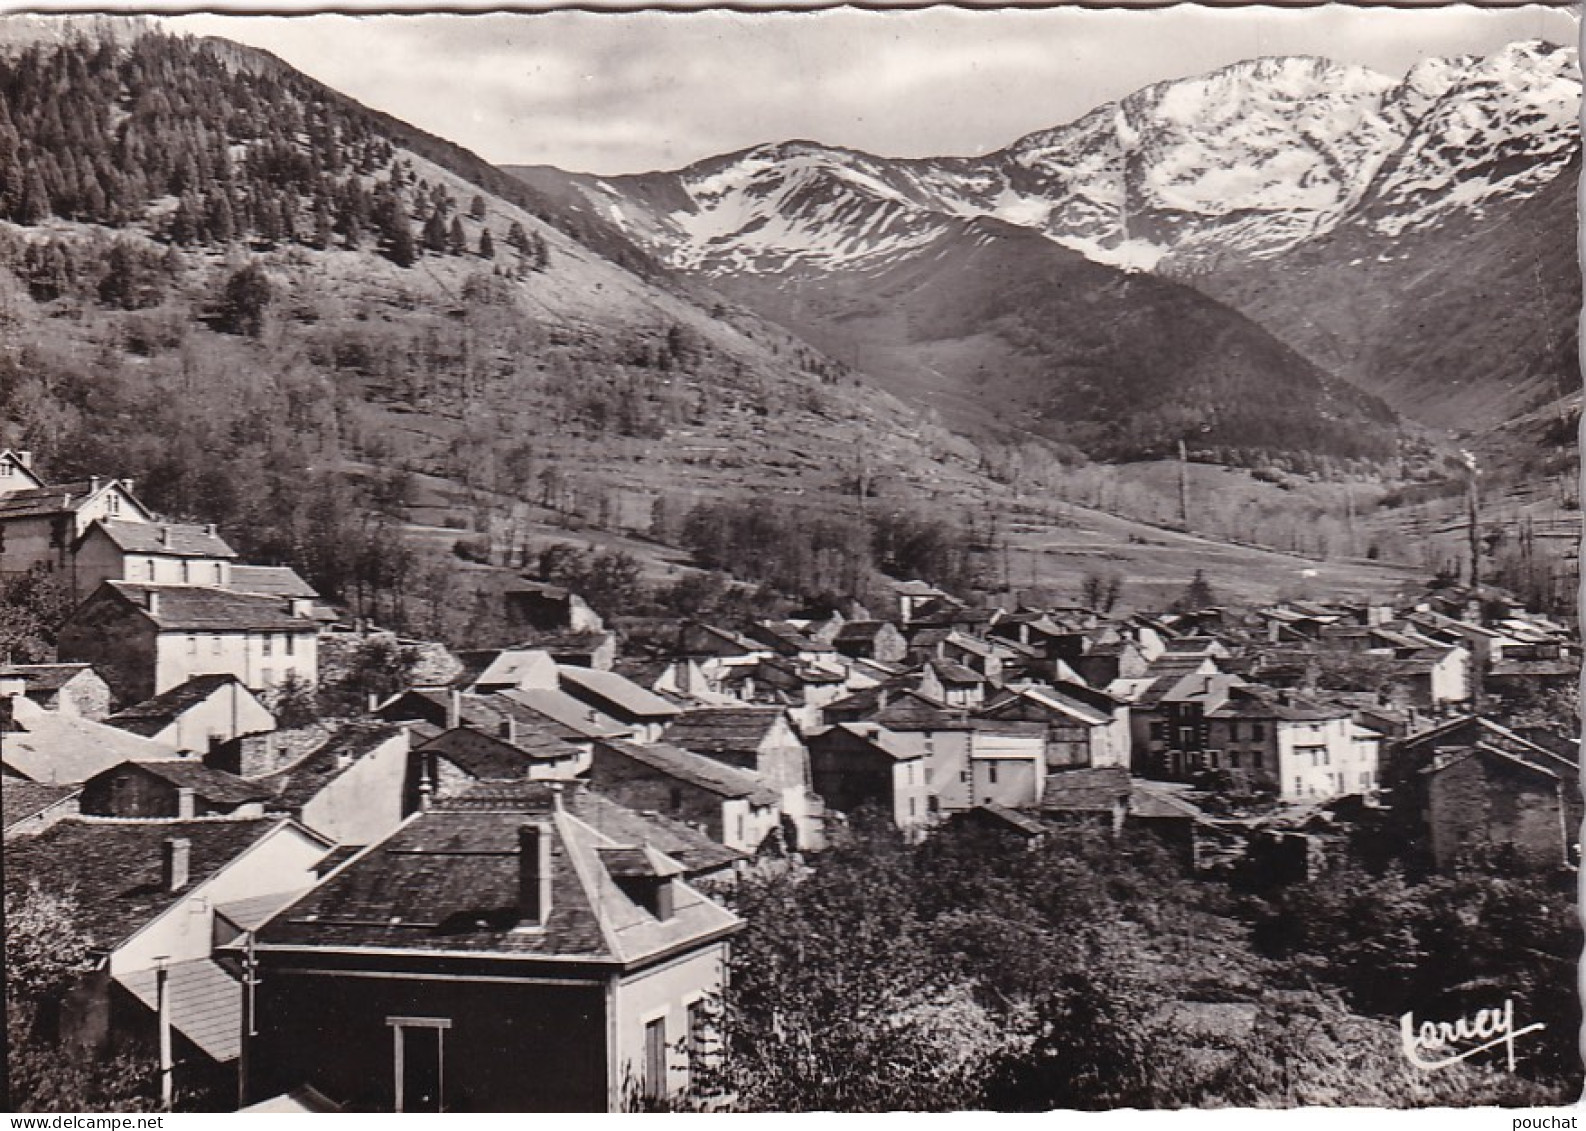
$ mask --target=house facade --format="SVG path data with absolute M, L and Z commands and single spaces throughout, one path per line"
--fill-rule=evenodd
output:
M 80 598 L 91 593 L 104 581 L 119 580 L 159 585 L 200 585 L 226 589 L 232 584 L 231 566 L 236 554 L 216 532 L 216 527 L 120 519 L 101 519 L 92 523 L 73 545 L 72 574 L 74 589 Z
M 318 636 L 310 601 L 249 595 L 199 586 L 153 586 L 109 580 L 75 610 L 59 633 L 58 650 L 61 660 L 91 663 L 123 703 L 140 703 L 201 675 L 230 674 L 255 693 L 272 691 L 290 677 L 309 685 L 318 681 Z
M 260 930 L 254 947 L 259 971 L 247 1100 L 265 1099 L 307 1084 L 349 1111 L 615 1112 L 640 1093 L 661 1097 L 687 1086 L 691 1043 L 702 1035 L 710 1003 L 723 989 L 728 941 L 742 923 L 681 880 L 679 864 L 645 844 L 619 842 L 572 814 L 552 792 L 493 810 L 439 808 L 413 818 L 382 844 L 352 861 Z
M 64 576 L 70 581 L 76 543 L 96 521 L 111 520 L 133 523 L 153 522 L 153 515 L 134 497 L 130 480 L 96 478 L 58 485 L 27 487 L 0 493 L 0 576 L 19 574 L 38 567 Z

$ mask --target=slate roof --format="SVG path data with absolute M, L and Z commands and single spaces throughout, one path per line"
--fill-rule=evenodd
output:
M 986 678 L 974 670 L 953 661 L 931 658 L 926 664 L 945 685 L 979 685 L 987 683 Z
M 49 516 L 79 509 L 94 492 L 94 484 L 85 480 L 21 490 L 0 495 L 0 520 L 16 518 Z M 98 483 L 101 488 L 111 481 L 102 480 Z
M 81 792 L 78 786 L 62 786 L 25 781 L 4 776 L 0 781 L 0 811 L 3 815 L 3 828 L 8 830 L 14 826 Z
M 115 519 L 99 519 L 84 535 L 85 539 L 98 527 L 115 546 L 125 552 L 166 556 L 228 559 L 236 557 L 236 553 L 211 527 L 176 523 L 137 522 Z
M 288 767 L 253 780 L 269 794 L 268 806 L 282 812 L 296 813 L 330 784 L 357 763 L 358 759 L 404 731 L 400 726 L 383 723 L 358 722 L 346 724 L 319 746 Z
M 242 985 L 211 958 L 202 958 L 173 964 L 167 967 L 171 1026 L 186 1037 L 209 1057 L 219 1063 L 227 1063 L 240 1057 L 243 996 Z M 158 1009 L 156 971 L 151 968 L 123 974 L 116 979 L 152 1012 Z
M 672 721 L 661 736 L 665 741 L 705 755 L 729 751 L 755 753 L 784 715 L 784 708 L 773 706 L 748 706 L 741 707 L 705 708 L 687 711 Z
M 233 674 L 224 673 L 197 675 L 157 696 L 117 712 L 105 720 L 107 724 L 148 737 L 160 732 L 188 711 L 206 700 L 217 691 L 229 684 L 241 684 Z
M 679 713 L 679 709 L 668 701 L 613 672 L 559 665 L 558 676 L 565 690 L 575 698 L 587 695 L 618 710 L 640 719 L 671 719 Z
M 34 836 L 9 842 L 5 849 L 7 886 L 37 881 L 49 892 L 72 892 L 81 911 L 80 925 L 98 949 L 112 949 L 285 821 L 280 818 L 211 818 L 185 821 L 67 818 Z M 170 893 L 162 883 L 164 842 L 176 836 L 190 841 L 189 883 L 181 892 Z
M 890 627 L 890 622 L 879 620 L 856 620 L 843 623 L 836 632 L 833 644 L 872 644 L 886 628 Z
M 1048 775 L 1041 803 L 1041 810 L 1052 812 L 1111 812 L 1115 807 L 1127 804 L 1131 794 L 1131 776 L 1123 767 L 1105 767 L 1052 772 Z
M 94 722 L 79 716 L 46 711 L 22 697 L 0 704 L 0 728 L 5 731 L 0 747 L 0 758 L 6 767 L 32 781 L 59 784 L 80 783 L 111 767 L 127 761 L 164 761 L 179 756 L 174 748 L 115 727 Z
M 547 653 L 538 650 L 518 649 L 503 649 L 496 652 L 473 679 L 475 685 L 510 687 L 518 686 L 524 678 L 538 670 L 546 676 L 554 678 L 555 667 L 554 662 Z
M 74 678 L 86 671 L 91 671 L 91 665 L 84 663 L 60 663 L 54 664 L 0 665 L 0 679 L 8 677 L 26 679 L 26 694 L 32 695 L 38 693 L 50 694 L 58 691 Z
M 872 722 L 840 723 L 826 730 L 811 735 L 809 741 L 812 746 L 817 748 L 823 745 L 822 736 L 841 731 L 863 742 L 869 748 L 896 762 L 905 762 L 924 757 L 923 751 L 907 748 L 898 743 L 895 736 L 884 727 Z M 834 753 L 845 753 L 841 747 L 834 747 Z
M 223 805 L 236 805 L 265 800 L 272 792 L 259 782 L 245 779 L 224 771 L 213 769 L 196 760 L 170 760 L 166 761 L 145 761 L 124 763 L 103 772 L 112 773 L 126 766 L 131 766 L 167 782 L 175 788 L 191 788 L 197 797 Z
M 1247 684 L 1228 689 L 1228 697 L 1221 705 L 1207 713 L 1210 718 L 1254 718 L 1284 721 L 1317 722 L 1347 717 L 1350 712 L 1344 706 L 1323 704 L 1312 700 L 1292 697 L 1285 703 L 1274 690 Z
M 594 788 L 580 783 L 567 783 L 561 794 L 565 808 L 602 835 L 622 844 L 644 843 L 682 864 L 689 875 L 710 874 L 747 858 L 746 854 L 717 842 L 698 830 L 661 814 L 647 811 L 641 813 L 620 804 Z M 519 782 L 515 783 L 476 783 L 461 793 L 435 802 L 435 809 L 510 811 L 515 807 L 530 812 L 545 809 L 554 786 L 544 782 Z
M 633 847 L 603 834 L 565 808 L 556 807 L 548 790 L 547 802 L 508 803 L 497 809 L 436 808 L 412 818 L 381 844 L 360 855 L 263 928 L 258 937 L 258 948 L 315 946 L 343 949 L 366 947 L 481 954 L 515 959 L 625 963 L 726 935 L 741 927 L 740 919 L 676 881 L 672 918 L 660 921 L 622 892 L 601 858 L 602 848 Z M 541 930 L 519 930 L 519 828 L 531 820 L 550 827 L 551 907 Z
M 990 817 L 1025 837 L 1038 837 L 1043 835 L 1049 830 L 1041 822 L 1018 811 L 994 802 L 986 802 L 964 811 L 965 816 L 980 815 Z
M 777 793 L 765 786 L 753 775 L 696 752 L 665 743 L 641 745 L 622 741 L 603 741 L 598 744 L 597 757 L 620 757 L 640 764 L 658 773 L 730 800 L 744 798 L 757 806 L 775 805 L 779 799 Z
M 1129 800 L 1129 816 L 1150 819 L 1182 819 L 1205 820 L 1206 814 L 1194 804 L 1179 795 L 1178 791 L 1155 784 L 1136 780 L 1132 784 Z
M 236 631 L 245 630 L 314 633 L 318 627 L 312 619 L 292 615 L 285 599 L 236 592 L 224 589 L 194 586 L 158 586 L 119 581 L 106 581 L 98 592 L 109 591 L 154 623 L 162 631 Z M 151 615 L 146 607 L 146 595 L 151 591 L 158 593 L 159 612 Z
M 499 693 L 497 697 L 511 702 L 543 720 L 560 726 L 567 732 L 566 736 L 582 740 L 631 736 L 633 729 L 559 689 L 516 689 Z
M 236 563 L 230 569 L 230 589 L 238 592 L 279 597 L 317 599 L 319 595 L 312 586 L 289 566 L 264 566 Z
M 1048 716 L 1077 722 L 1089 726 L 1104 726 L 1111 722 L 1111 718 L 1106 712 L 1053 690 L 1044 688 L 1027 687 L 1011 690 L 982 708 L 982 715 L 993 717 L 1018 703 L 1030 704 Z
M 534 766 L 577 759 L 581 753 L 577 748 L 556 738 L 519 730 L 511 739 L 471 727 L 465 726 L 443 732 L 422 742 L 417 748 L 435 753 L 460 768 L 471 777 L 481 780 L 513 780 L 528 776 Z

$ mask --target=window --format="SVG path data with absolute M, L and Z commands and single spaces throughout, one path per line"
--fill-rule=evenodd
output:
M 222 563 L 214 563 L 214 577 L 216 585 L 220 585 L 224 583 L 224 569 Z
M 195 655 L 198 650 L 198 640 L 196 635 L 189 635 L 187 638 L 187 650 L 189 655 Z
M 108 515 L 117 515 L 120 511 L 120 498 L 117 493 L 112 492 L 106 495 L 105 504 L 105 510 Z
M 271 656 L 273 652 L 273 641 L 274 639 L 272 634 L 266 633 L 261 638 L 261 648 L 263 656 Z
M 912 796 L 909 799 L 908 809 L 910 819 L 915 819 L 917 816 L 917 799 Z
M 688 1067 L 691 1079 L 700 1071 L 706 1060 L 709 1041 L 709 1013 L 704 999 L 697 999 L 688 1003 L 686 1007 L 687 1031 L 687 1051 Z
M 180 564 L 180 573 L 181 581 L 184 585 L 190 582 L 190 566 L 188 561 L 184 560 Z
M 1255 741 L 1262 741 L 1265 737 L 1265 724 L 1260 722 L 1255 722 L 1251 724 L 1251 739 Z
M 1263 767 L 1263 755 L 1259 750 L 1252 753 L 1252 767 L 1259 770 Z
M 261 682 L 267 685 L 273 683 L 273 670 L 267 667 L 261 669 L 260 676 Z
M 739 811 L 735 817 L 735 836 L 738 843 L 741 844 L 745 843 L 745 825 L 743 812 Z
M 211 636 L 211 651 L 213 655 L 220 655 L 222 652 L 222 637 L 218 634 Z
M 1240 753 L 1232 750 L 1229 754 L 1229 768 L 1236 770 L 1240 768 Z
M 151 558 L 147 560 L 146 566 L 147 578 L 150 582 L 155 582 L 157 575 L 157 568 L 155 559 Z
M 293 656 L 295 653 L 295 637 L 289 633 L 283 635 L 283 651 L 286 656 Z
M 451 1026 L 450 1019 L 422 1017 L 389 1017 L 386 1023 L 393 1031 L 393 1095 L 395 1112 L 438 1113 L 444 1110 L 444 1034 Z
M 1304 794 L 1304 784 L 1302 776 L 1296 775 L 1294 782 L 1294 790 L 1296 797 Z
M 996 762 L 988 763 L 988 777 L 989 783 L 995 785 L 998 781 L 998 770 Z
M 9 478 L 13 476 L 14 472 L 14 467 L 8 460 L 4 462 L 0 462 L 0 477 Z
M 666 1022 L 664 1016 L 646 1022 L 644 1033 L 644 1087 L 646 1096 L 652 1099 L 661 1099 L 667 1096 Z
M 1230 742 L 1237 742 L 1239 739 L 1239 725 L 1236 719 L 1228 723 L 1228 738 Z

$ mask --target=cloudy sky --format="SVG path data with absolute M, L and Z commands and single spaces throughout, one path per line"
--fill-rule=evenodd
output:
M 1059 124 L 1154 81 L 1198 73 L 1260 54 L 1317 54 L 1398 75 L 1426 55 L 1485 54 L 1513 40 L 1535 38 L 1575 44 L 1578 33 L 1574 18 L 1558 8 L 1403 8 L 1211 9 L 1182 6 L 1153 10 L 1044 9 L 995 11 L 936 8 L 917 11 L 546 13 L 448 15 L 182 16 L 167 21 L 182 32 L 220 35 L 268 49 L 304 71 L 376 108 L 463 144 L 497 164 L 537 164 L 607 174 L 669 168 L 762 142 L 804 138 L 894 156 L 982 154 L 1035 130 Z

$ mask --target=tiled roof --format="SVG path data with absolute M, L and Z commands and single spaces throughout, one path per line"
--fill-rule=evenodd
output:
M 234 675 L 227 673 L 198 675 L 152 698 L 117 712 L 105 720 L 108 724 L 146 736 L 157 733 L 228 684 L 241 684 Z
M 0 748 L 0 758 L 9 769 L 33 781 L 55 784 L 80 783 L 106 769 L 126 761 L 163 761 L 177 757 L 177 751 L 169 745 L 78 716 L 46 711 L 21 696 L 4 705 L 9 718 Z
M 824 731 L 810 735 L 809 741 L 813 749 L 826 745 L 830 740 L 823 741 L 823 737 L 839 731 L 859 740 L 871 749 L 896 762 L 910 761 L 924 756 L 923 751 L 905 747 L 898 741 L 897 736 L 879 724 L 868 722 L 855 723 L 841 723 Z M 841 752 L 841 746 L 833 744 L 833 752 Z
M 1132 784 L 1129 800 L 1129 816 L 1134 817 L 1202 820 L 1206 814 L 1191 802 L 1180 796 L 1178 791 L 1155 784 L 1136 780 Z
M 1345 707 L 1320 703 L 1312 700 L 1290 697 L 1286 701 L 1279 693 L 1271 689 L 1249 684 L 1229 689 L 1226 701 L 1207 714 L 1211 718 L 1257 718 L 1284 721 L 1317 722 L 1347 717 L 1350 711 Z
M 312 586 L 289 566 L 262 566 L 237 563 L 231 566 L 229 588 L 238 592 L 288 598 L 293 597 L 315 599 L 319 596 Z
M 580 740 L 605 738 L 626 737 L 633 733 L 633 729 L 559 689 L 514 689 L 499 693 L 498 698 L 512 702 L 533 715 L 563 728 L 567 733 L 563 736 Z
M 672 917 L 660 921 L 622 892 L 601 859 L 601 848 L 632 847 L 603 834 L 565 808 L 528 801 L 495 809 L 437 808 L 414 817 L 381 844 L 355 859 L 263 928 L 257 945 L 264 950 L 274 945 L 436 950 L 526 959 L 630 962 L 680 946 L 726 935 L 741 925 L 735 916 L 685 886 L 676 885 Z M 531 820 L 550 828 L 551 908 L 540 930 L 519 930 L 519 829 Z
M 581 755 L 578 749 L 558 739 L 531 733 L 517 732 L 513 740 L 467 726 L 445 731 L 421 744 L 418 749 L 434 752 L 478 780 L 513 780 L 528 776 L 533 767 L 550 762 L 575 760 Z
M 545 679 L 555 679 L 555 663 L 547 653 L 539 650 L 515 649 L 498 650 L 473 680 L 475 686 L 494 687 L 510 687 L 520 685 L 525 678 L 537 672 Z
M 621 741 L 601 741 L 597 748 L 597 757 L 620 757 L 647 767 L 661 774 L 728 799 L 747 798 L 753 805 L 762 806 L 776 804 L 777 794 L 766 787 L 754 776 L 699 753 L 664 743 L 642 745 Z
M 0 680 L 9 677 L 19 677 L 26 680 L 26 693 L 54 693 L 77 676 L 92 669 L 88 663 L 62 663 L 56 664 L 0 665 Z
M 11 492 L 0 496 L 0 519 L 48 516 L 78 509 L 92 494 L 94 485 L 88 481 L 78 481 Z
M 1083 812 L 1111 811 L 1114 807 L 1126 804 L 1131 794 L 1131 780 L 1129 772 L 1120 766 L 1088 769 L 1075 769 L 1050 773 L 1047 777 L 1041 804 L 1042 811 Z
M 401 727 L 384 723 L 359 722 L 346 724 L 319 746 L 288 767 L 254 780 L 269 793 L 269 806 L 280 811 L 295 813 L 354 765 L 360 757 L 376 749 L 395 736 L 405 733 Z
M 260 782 L 247 780 L 224 771 L 213 769 L 196 760 L 171 760 L 167 761 L 145 761 L 124 763 L 163 780 L 175 787 L 192 789 L 198 798 L 224 805 L 235 805 L 264 800 L 270 796 L 270 790 Z M 118 765 L 103 773 L 110 773 L 122 768 Z
M 717 842 L 696 829 L 658 813 L 635 811 L 616 802 L 595 788 L 579 783 L 566 783 L 561 792 L 565 809 L 604 836 L 623 844 L 646 844 L 681 863 L 691 876 L 714 872 L 747 858 L 746 854 Z M 483 783 L 474 784 L 461 793 L 435 802 L 436 809 L 541 812 L 549 805 L 555 786 L 547 782 Z
M 665 741 L 699 753 L 712 754 L 727 751 L 756 752 L 785 714 L 783 708 L 772 706 L 752 706 L 724 708 L 703 708 L 683 713 L 667 727 L 662 736 Z
M 81 790 L 76 786 L 61 786 L 25 781 L 9 777 L 0 777 L 0 810 L 3 814 L 3 828 L 8 829 L 43 812 L 52 806 L 77 794 Z
M 966 815 L 974 814 L 988 816 L 1008 826 L 1019 833 L 1028 837 L 1042 836 L 1049 830 L 1041 822 L 1018 811 L 994 802 L 985 802 L 965 811 Z
M 983 675 L 961 664 L 951 661 L 932 658 L 926 664 L 944 684 L 961 685 L 979 685 L 988 682 Z
M 195 586 L 156 586 L 109 580 L 100 588 L 110 590 L 153 622 L 163 631 L 197 630 L 202 631 L 235 631 L 244 630 L 312 633 L 318 630 L 313 620 L 293 615 L 285 599 L 235 592 L 230 590 Z M 158 593 L 158 613 L 150 614 L 147 608 L 147 593 Z
M 6 844 L 6 885 L 38 881 L 48 892 L 73 892 L 81 915 L 80 925 L 99 949 L 110 950 L 284 822 L 279 818 L 214 818 L 183 821 L 68 818 L 34 836 Z M 169 838 L 185 838 L 190 842 L 189 883 L 181 892 L 171 893 L 162 882 L 164 843 Z
M 671 719 L 679 713 L 679 709 L 657 695 L 613 672 L 559 665 L 558 674 L 563 689 L 576 698 L 587 695 L 618 710 L 641 719 Z
M 240 1056 L 243 993 L 241 984 L 212 959 L 203 958 L 171 964 L 167 969 L 170 1024 L 213 1060 L 225 1064 Z M 122 974 L 116 979 L 152 1012 L 158 1009 L 156 971 L 151 968 Z
M 100 519 L 84 534 L 86 539 L 96 527 L 102 531 L 112 543 L 124 552 L 168 556 L 230 559 L 237 555 L 212 527 L 170 523 L 136 522 L 114 519 Z

